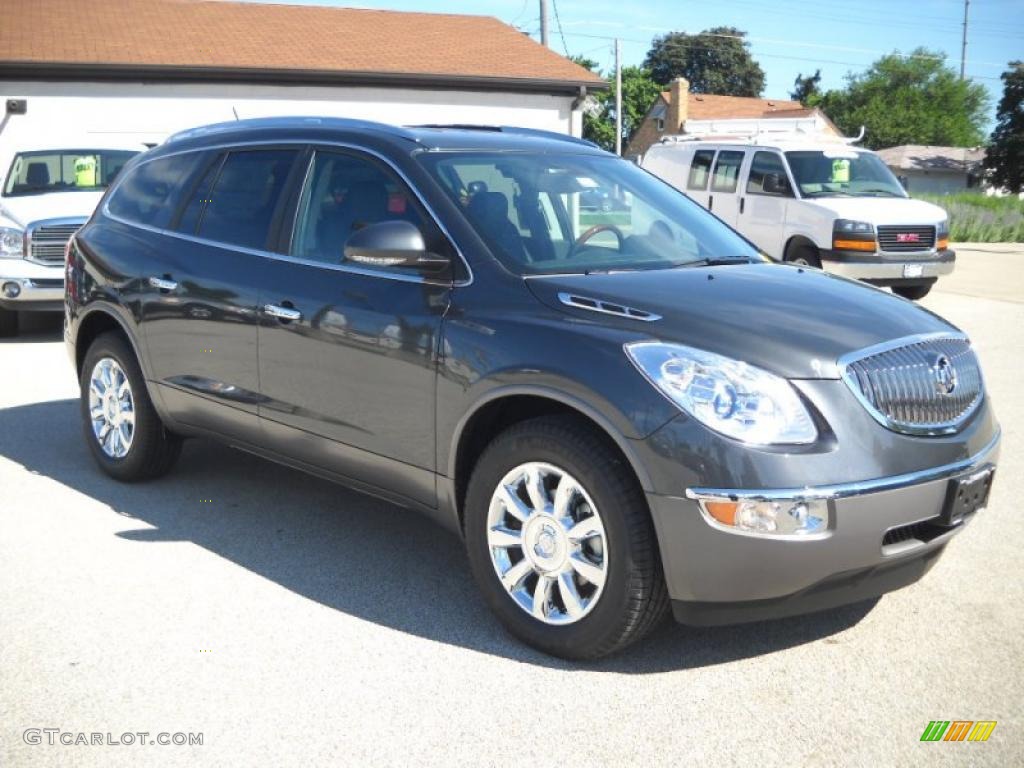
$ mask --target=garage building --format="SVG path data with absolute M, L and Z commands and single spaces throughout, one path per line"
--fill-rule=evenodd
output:
M 587 91 L 606 86 L 601 79 L 498 20 L 490 17 L 200 0 L 15 0 L 5 5 L 0 31 L 0 93 L 7 102 L 6 116 L 0 116 L 0 142 L 18 141 L 18 136 L 112 134 L 152 144 L 185 127 L 240 118 L 289 114 L 342 116 L 402 124 L 455 123 L 523 126 L 580 135 L 582 125 L 581 108 Z

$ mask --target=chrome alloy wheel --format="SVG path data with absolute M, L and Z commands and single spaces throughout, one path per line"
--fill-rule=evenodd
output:
M 117 361 L 112 358 L 106 357 L 99 360 L 92 370 L 89 383 L 89 413 L 93 433 L 105 455 L 118 459 L 125 457 L 131 448 L 135 429 L 135 412 L 133 395 L 127 376 Z
M 487 539 L 493 566 L 504 587 L 519 606 L 535 618 L 548 624 L 565 625 L 578 621 L 592 610 L 600 597 L 607 575 L 607 544 L 605 531 L 598 510 L 581 484 L 566 471 L 547 463 L 529 462 L 516 467 L 504 476 L 492 495 L 487 518 Z

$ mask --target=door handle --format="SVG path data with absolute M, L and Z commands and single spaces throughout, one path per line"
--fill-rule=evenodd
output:
M 178 288 L 178 282 L 167 278 L 149 277 L 148 282 L 151 287 L 159 289 L 161 291 L 170 292 Z
M 290 307 L 268 304 L 263 307 L 264 313 L 269 316 L 274 317 L 284 322 L 299 321 L 302 315 L 299 310 Z
M 739 201 L 739 212 L 741 215 L 744 211 L 745 203 L 745 198 L 741 197 Z
M 713 210 L 713 196 L 709 195 L 708 208 L 709 212 Z

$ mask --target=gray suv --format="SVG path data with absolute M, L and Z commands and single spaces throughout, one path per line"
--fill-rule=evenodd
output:
M 490 608 L 513 634 L 541 650 L 568 658 L 593 658 L 619 650 L 651 630 L 668 611 L 689 625 L 739 622 L 818 610 L 876 596 L 919 579 L 987 502 L 1000 434 L 971 343 L 956 327 L 910 302 L 812 268 L 772 263 L 739 235 L 672 187 L 583 141 L 521 129 L 403 128 L 329 118 L 248 120 L 189 131 L 132 160 L 68 248 L 65 337 L 80 380 L 83 435 L 100 468 L 121 481 L 149 479 L 169 470 L 189 436 L 208 436 L 424 512 L 466 540 L 470 567 Z M 621 204 L 604 211 L 585 202 L 590 189 L 611 190 Z

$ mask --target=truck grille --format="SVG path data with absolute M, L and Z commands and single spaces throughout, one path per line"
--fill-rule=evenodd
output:
M 64 253 L 67 243 L 76 231 L 86 222 L 83 220 L 70 222 L 63 220 L 58 224 L 37 223 L 28 227 L 29 258 L 38 262 L 55 264 L 64 262 Z
M 944 434 L 955 432 L 983 400 L 983 386 L 979 364 L 968 340 L 958 335 L 901 340 L 895 344 L 864 350 L 840 361 L 844 380 L 876 420 L 891 430 L 912 434 Z
M 935 244 L 935 226 L 895 225 L 883 225 L 877 227 L 878 240 L 881 251 L 898 253 L 924 251 L 931 250 Z

